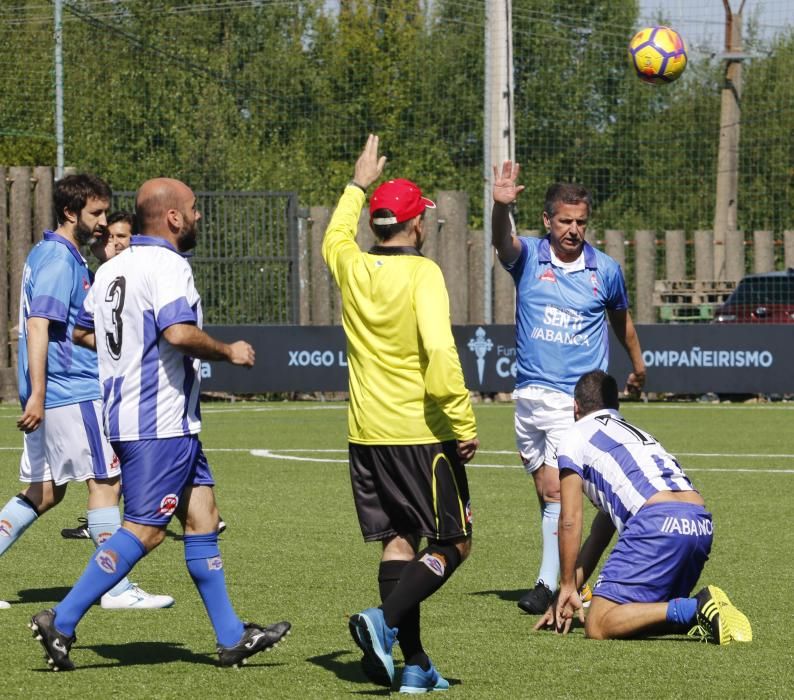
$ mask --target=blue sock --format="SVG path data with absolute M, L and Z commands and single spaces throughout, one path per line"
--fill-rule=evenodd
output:
M 97 548 L 99 547 L 117 531 L 121 526 L 121 516 L 118 506 L 112 506 L 108 507 L 87 510 L 87 519 L 89 532 L 94 543 Z M 118 595 L 129 589 L 132 585 L 126 577 L 126 576 L 108 592 L 111 595 Z
M 2 556 L 38 517 L 36 510 L 25 500 L 15 495 L 6 504 L 0 512 L 0 556 Z
M 128 573 L 132 568 L 146 553 L 145 547 L 135 535 L 121 527 L 116 533 L 102 544 L 92 556 L 83 573 L 67 596 L 54 608 L 56 615 L 56 627 L 62 633 L 68 636 L 73 635 L 75 627 L 91 605 Z
M 559 575 L 558 524 L 560 510 L 560 503 L 548 502 L 544 503 L 541 526 L 543 547 L 540 571 L 538 575 L 538 581 L 542 581 L 553 593 L 556 589 Z
M 697 612 L 697 598 L 676 598 L 669 601 L 666 616 L 666 621 L 678 625 L 688 625 L 694 623 Z
M 226 647 L 234 646 L 244 634 L 244 625 L 233 609 L 226 587 L 223 565 L 219 550 L 217 533 L 196 535 L 185 535 L 184 540 L 185 558 L 188 570 L 200 594 L 215 632 L 218 643 Z

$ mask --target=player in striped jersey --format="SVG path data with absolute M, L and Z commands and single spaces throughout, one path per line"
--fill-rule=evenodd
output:
M 226 344 L 202 331 L 201 301 L 185 254 L 195 246 L 200 216 L 193 191 L 180 181 L 160 177 L 143 183 L 136 196 L 136 218 L 142 231 L 129 247 L 100 267 L 75 324 L 74 342 L 98 351 L 105 431 L 123 466 L 122 492 L 125 500 L 124 525 L 98 549 L 72 590 L 56 607 L 33 616 L 30 626 L 44 647 L 51 666 L 58 671 L 75 668 L 68 651 L 75 640 L 74 630 L 93 602 L 163 540 L 168 523 L 175 514 L 184 527 L 185 562 L 205 606 L 216 635 L 219 658 L 222 666 L 237 666 L 249 656 L 275 646 L 291 629 L 287 621 L 265 627 L 241 621 L 229 600 L 217 536 L 218 515 L 213 492 L 214 480 L 198 437 L 201 426 L 199 406 L 200 359 L 213 360 L 249 367 L 254 366 L 254 350 L 245 340 Z
M 577 383 L 574 392 L 575 424 L 561 436 L 557 457 L 561 479 L 561 509 L 559 528 L 561 583 L 558 595 L 535 629 L 554 625 L 559 632 L 568 633 L 574 614 L 584 623 L 586 635 L 592 639 L 629 638 L 652 630 L 657 633 L 691 631 L 718 645 L 753 639 L 748 619 L 732 605 L 722 589 L 707 585 L 694 597 L 688 597 L 701 574 L 712 545 L 713 523 L 704 501 L 678 463 L 651 435 L 627 422 L 618 411 L 618 389 L 615 379 L 599 369 L 584 374 Z M 578 590 L 592 573 L 616 530 L 619 537 L 595 584 L 586 623 Z M 582 546 L 583 491 L 598 509 L 588 538 Z

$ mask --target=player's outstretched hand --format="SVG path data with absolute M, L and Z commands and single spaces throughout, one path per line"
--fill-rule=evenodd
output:
M 551 630 L 556 630 L 555 605 L 555 600 L 552 603 L 534 626 L 534 630 L 542 630 L 546 629 Z
M 555 607 L 556 625 L 556 633 L 565 635 L 569 632 L 573 619 L 575 614 L 583 625 L 585 618 L 581 599 L 575 587 L 569 587 L 561 586 Z
M 370 134 L 362 152 L 355 165 L 354 172 L 354 182 L 364 188 L 365 190 L 380 177 L 386 162 L 386 156 L 378 156 L 378 150 L 379 136 Z
M 255 364 L 255 352 L 252 346 L 247 341 L 237 341 L 229 345 L 229 356 L 228 360 L 231 364 L 251 367 Z
M 458 441 L 457 448 L 457 452 L 459 457 L 464 464 L 469 462 L 474 456 L 479 446 L 479 440 L 475 437 L 474 439 L 463 441 Z
M 22 416 L 18 419 L 17 424 L 18 429 L 26 433 L 34 432 L 40 425 L 44 417 L 44 400 L 31 396 L 26 403 Z
M 508 160 L 503 162 L 502 169 L 500 174 L 497 165 L 493 169 L 494 173 L 493 194 L 494 202 L 507 205 L 511 204 L 516 200 L 518 195 L 524 190 L 524 185 L 516 185 L 520 169 L 520 164 Z

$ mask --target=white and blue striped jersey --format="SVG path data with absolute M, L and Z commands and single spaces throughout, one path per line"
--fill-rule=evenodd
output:
M 171 325 L 182 323 L 202 325 L 201 305 L 189 262 L 163 238 L 140 235 L 133 238 L 131 247 L 111 259 L 100 267 L 76 324 L 95 332 L 103 406 L 105 432 L 111 441 L 128 441 L 185 436 L 199 433 L 201 428 L 199 402 L 200 360 L 183 355 L 163 338 L 163 331 Z
M 22 278 L 18 326 L 18 386 L 20 402 L 24 408 L 30 396 L 31 388 L 28 357 L 27 320 L 33 316 L 50 320 L 47 354 L 45 409 L 100 399 L 96 356 L 89 350 L 73 344 L 72 337 L 75 322 L 91 283 L 90 273 L 85 260 L 79 251 L 71 242 L 51 231 L 45 231 L 42 240 L 33 247 L 25 262 Z
M 604 311 L 628 309 L 629 301 L 621 268 L 616 261 L 586 243 L 583 250 L 584 264 L 580 270 L 568 271 L 553 264 L 549 237 L 539 239 L 520 237 L 521 253 L 517 261 L 503 267 L 513 276 L 517 292 L 516 319 L 516 387 L 539 385 L 572 395 L 577 381 L 582 374 L 595 369 L 606 370 L 608 359 L 608 330 Z
M 693 486 L 675 458 L 671 455 L 649 434 L 629 423 L 615 410 L 604 409 L 589 414 L 578 421 L 562 435 L 558 449 L 559 470 L 571 469 L 582 477 L 584 492 L 598 509 L 609 515 L 618 532 L 622 532 L 628 520 L 635 515 L 650 497 L 661 491 L 694 491 Z

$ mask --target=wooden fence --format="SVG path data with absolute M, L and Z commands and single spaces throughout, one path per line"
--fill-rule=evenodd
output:
M 714 238 L 711 231 L 694 231 L 689 239 L 683 230 L 666 231 L 661 235 L 644 229 L 630 234 L 618 230 L 590 231 L 587 239 L 619 262 L 626 273 L 635 322 L 644 324 L 662 321 L 708 321 L 715 306 L 722 301 L 746 272 L 767 272 L 779 268 L 794 268 L 794 231 L 785 231 L 777 241 L 772 231 L 755 231 L 749 241 L 742 235 L 726 243 L 726 281 L 714 281 Z M 16 347 L 19 299 L 23 264 L 29 250 L 46 229 L 54 227 L 52 199 L 53 173 L 50 167 L 0 167 L 0 260 L 5 276 L 0 283 L 0 331 L 0 398 L 7 400 L 16 398 Z M 436 195 L 437 209 L 427 211 L 425 225 L 427 232 L 424 254 L 437 262 L 443 270 L 449 292 L 452 322 L 459 325 L 485 322 L 484 298 L 485 280 L 484 261 L 485 241 L 484 232 L 468 228 L 468 195 L 458 191 L 440 191 Z M 341 323 L 341 298 L 321 258 L 321 241 L 332 212 L 330 207 L 311 206 L 306 219 L 297 227 L 299 324 L 304 325 L 333 325 Z M 508 325 L 514 321 L 515 299 L 513 280 L 496 261 L 492 273 L 492 322 Z M 357 239 L 364 250 L 375 244 L 365 209 L 359 222 Z M 522 235 L 541 235 L 536 231 L 523 231 Z
M 665 231 L 661 237 L 654 231 L 640 230 L 630 234 L 620 230 L 590 231 L 587 236 L 589 242 L 619 262 L 625 273 L 635 322 L 643 323 L 710 320 L 715 307 L 725 299 L 745 274 L 769 272 L 779 268 L 794 268 L 794 231 L 786 231 L 778 241 L 771 231 L 756 231 L 749 242 L 741 234 L 728 243 L 725 280 L 715 281 L 713 232 L 705 230 L 694 231 L 688 240 L 684 230 Z M 443 270 L 450 297 L 452 324 L 477 324 L 485 321 L 484 292 L 484 232 L 467 228 L 468 204 L 465 192 L 438 192 L 436 210 L 427 210 L 425 225 L 427 235 L 423 253 L 438 263 Z M 341 323 L 341 296 L 330 279 L 320 254 L 321 241 L 332 212 L 329 207 L 311 207 L 306 239 L 301 241 L 301 249 L 310 251 L 301 275 L 301 325 L 325 325 Z M 492 317 L 494 324 L 514 323 L 515 293 L 512 277 L 495 261 L 492 276 Z M 363 250 L 374 244 L 365 208 L 359 222 L 357 240 Z M 539 236 L 539 231 L 522 231 L 522 235 Z
M 6 321 L 0 323 L 0 397 L 4 400 L 16 400 L 17 394 L 16 379 L 16 352 L 18 315 L 22 273 L 25 259 L 32 245 L 41 238 L 44 230 L 53 228 L 54 221 L 53 194 L 53 169 L 49 167 L 10 167 L 0 166 L 0 269 L 4 272 L 0 282 L 0 318 Z

